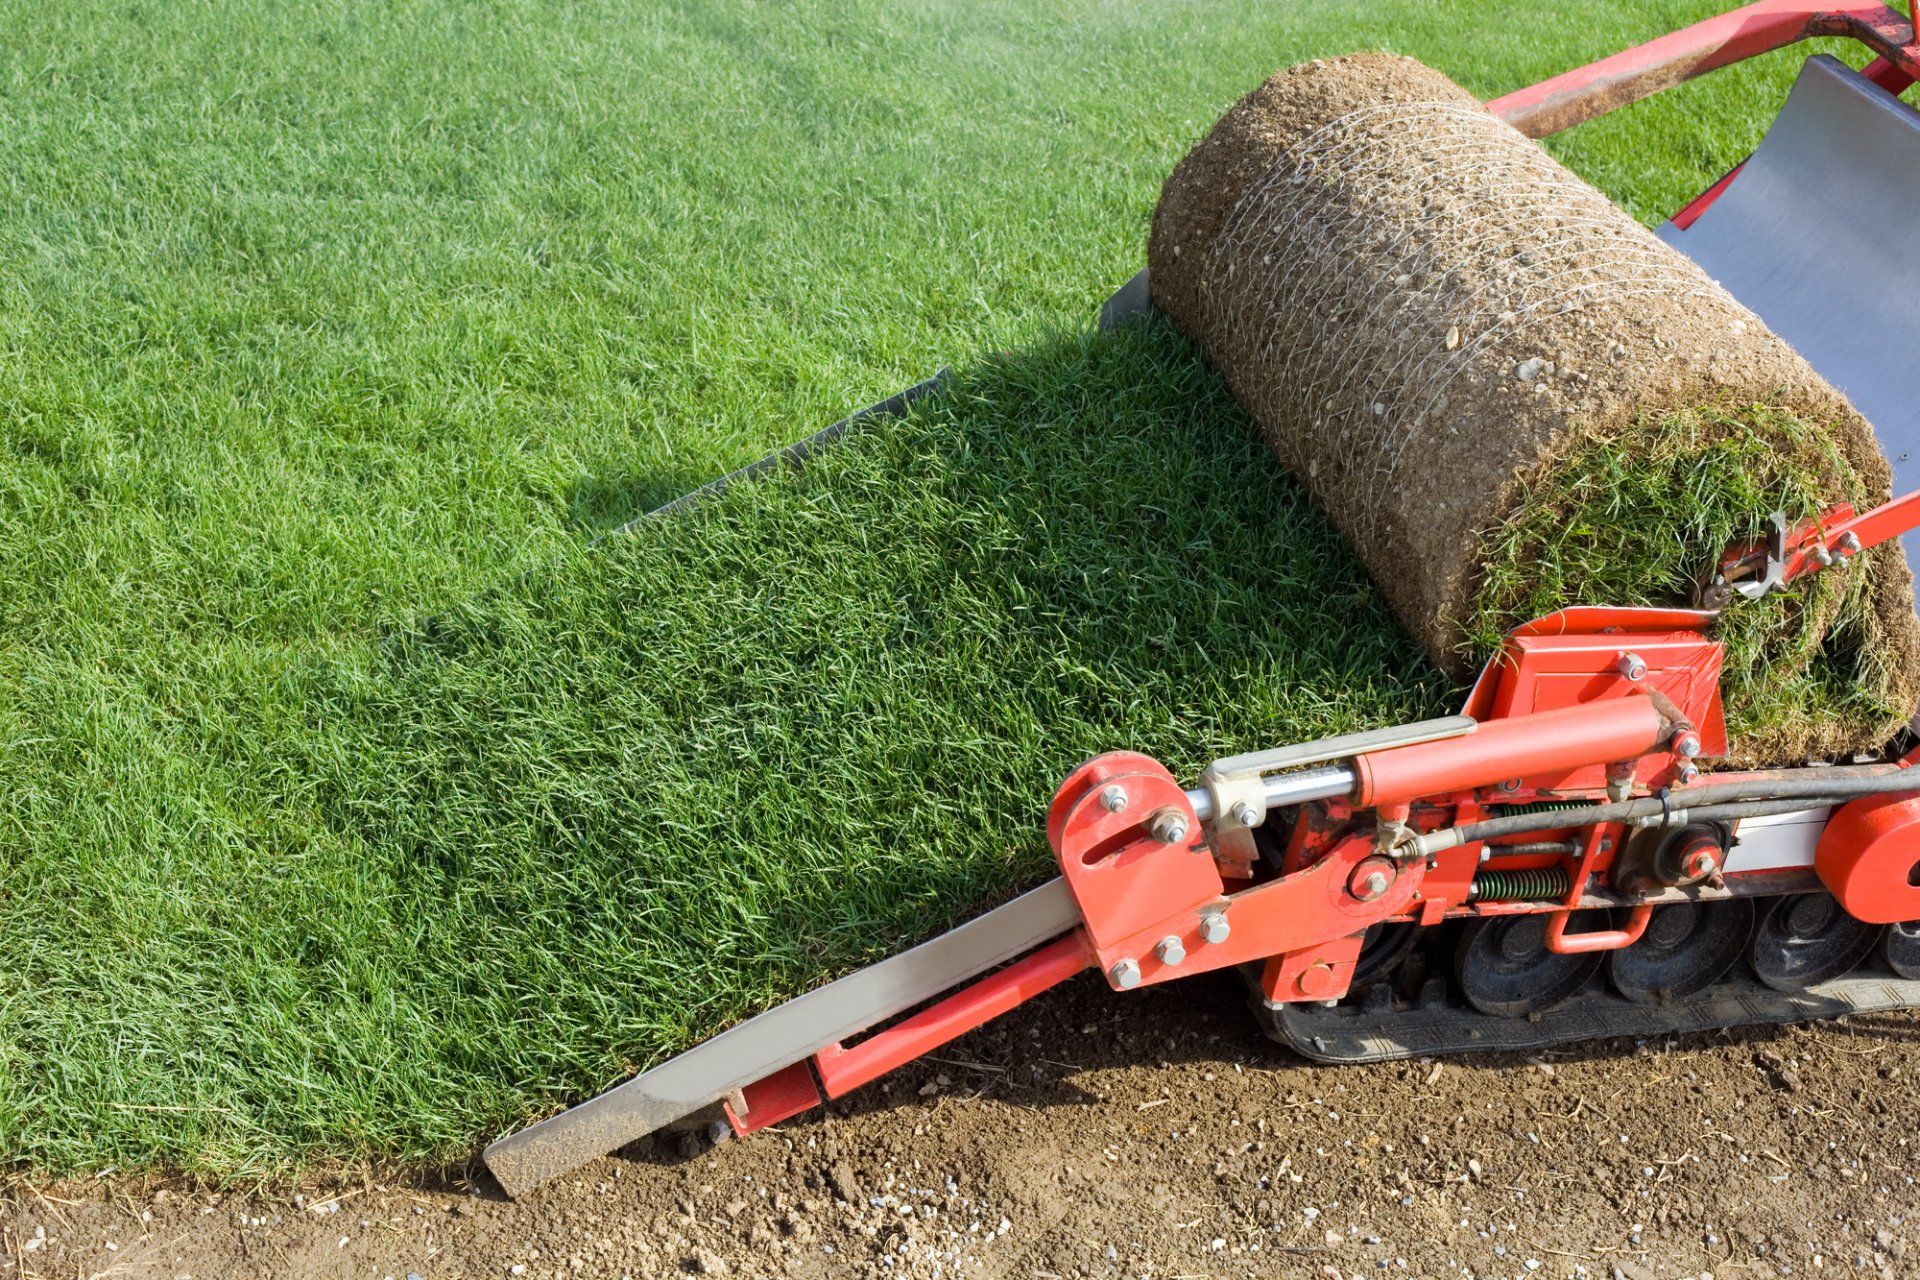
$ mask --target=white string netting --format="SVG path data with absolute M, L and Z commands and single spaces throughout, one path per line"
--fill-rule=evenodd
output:
M 1292 144 L 1231 208 L 1207 260 L 1201 297 L 1217 360 L 1234 369 L 1242 396 L 1284 417 L 1288 429 L 1313 436 L 1310 457 L 1295 449 L 1289 463 L 1325 473 L 1311 478 L 1322 484 L 1396 487 L 1451 430 L 1450 395 L 1463 378 L 1513 376 L 1513 370 L 1475 367 L 1548 318 L 1651 296 L 1672 300 L 1729 295 L 1595 191 L 1570 177 L 1543 149 L 1478 107 L 1433 101 L 1371 105 L 1333 119 Z M 1349 512 L 1356 536 L 1369 542 L 1386 512 L 1368 502 Z

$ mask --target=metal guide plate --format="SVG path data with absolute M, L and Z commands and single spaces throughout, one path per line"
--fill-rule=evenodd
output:
M 729 1093 L 934 997 L 1078 926 L 1081 914 L 1064 880 L 1056 879 L 941 936 L 779 1005 L 576 1107 L 489 1145 L 482 1157 L 507 1194 L 517 1196 L 726 1097 Z
M 1895 493 L 1920 487 L 1920 317 L 1920 254 L 1915 253 L 1914 212 L 1920 205 L 1920 113 L 1824 53 L 1806 60 L 1785 105 L 1761 144 L 1723 193 L 1685 231 L 1666 223 L 1657 234 L 1706 270 L 1851 400 L 1872 425 L 1895 472 Z M 1903 538 L 1910 565 L 1920 566 L 1920 532 Z

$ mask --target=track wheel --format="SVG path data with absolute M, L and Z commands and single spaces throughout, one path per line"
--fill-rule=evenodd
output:
M 1882 956 L 1887 966 L 1895 975 L 1904 979 L 1920 979 L 1920 921 L 1895 924 L 1888 926 L 1882 945 Z
M 1867 924 L 1848 914 L 1829 893 L 1818 891 L 1782 897 L 1767 911 L 1755 935 L 1750 958 L 1755 975 L 1768 986 L 1780 991 L 1794 991 L 1839 977 L 1866 959 L 1880 937 L 1880 926 Z
M 1641 938 L 1630 947 L 1607 953 L 1610 980 L 1621 995 L 1637 1003 L 1659 1005 L 1690 998 L 1718 980 L 1740 959 L 1752 937 L 1756 913 L 1751 899 L 1740 898 L 1714 902 L 1681 902 L 1655 908 Z
M 1577 993 L 1601 967 L 1604 953 L 1560 955 L 1546 949 L 1546 932 L 1550 914 L 1478 917 L 1464 928 L 1455 957 L 1455 977 L 1460 992 L 1473 1007 L 1491 1016 L 1520 1017 L 1547 1012 Z M 1569 923 L 1569 932 L 1583 932 L 1608 927 L 1608 911 L 1581 911 Z
M 1349 990 L 1356 993 L 1379 982 L 1390 979 L 1400 964 L 1412 950 L 1421 932 L 1420 926 L 1412 921 L 1383 921 L 1370 926 L 1364 934 Z

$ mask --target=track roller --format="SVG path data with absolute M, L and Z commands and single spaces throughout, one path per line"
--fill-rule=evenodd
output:
M 1607 953 L 1608 975 L 1615 989 L 1627 999 L 1644 1004 L 1664 1004 L 1686 999 L 1704 990 L 1725 975 L 1746 951 L 1753 934 L 1756 915 L 1752 899 L 1732 899 L 1713 903 L 1682 902 L 1659 907 L 1652 914 L 1642 938 L 1630 947 Z
M 1469 1003 L 1485 1014 L 1507 1017 L 1525 1017 L 1549 1011 L 1578 992 L 1604 963 L 1604 953 L 1562 955 L 1548 950 L 1545 941 L 1550 914 L 1533 914 L 1483 917 L 1471 921 L 1462 932 L 1455 958 L 1455 978 L 1459 990 Z M 1608 927 L 1607 911 L 1576 912 L 1568 931 L 1578 933 Z
M 1904 979 L 1920 979 L 1920 921 L 1888 925 L 1882 944 L 1882 959 L 1890 970 L 1897 976 Z
M 1818 891 L 1779 898 L 1765 915 L 1754 937 L 1750 958 L 1755 975 L 1768 986 L 1781 991 L 1796 991 L 1842 976 L 1862 962 L 1878 943 L 1882 927 L 1863 922 L 1847 913 L 1832 895 Z
M 1420 939 L 1423 930 L 1415 921 L 1383 921 L 1370 926 L 1365 932 L 1349 989 L 1356 994 L 1379 982 L 1390 978 Z

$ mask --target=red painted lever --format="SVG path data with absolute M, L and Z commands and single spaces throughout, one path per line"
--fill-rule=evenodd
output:
M 1653 904 L 1641 904 L 1633 907 L 1626 928 L 1617 930 L 1604 930 L 1568 935 L 1566 929 L 1572 914 L 1571 910 L 1556 912 L 1548 923 L 1546 935 L 1546 949 L 1556 954 L 1582 954 L 1622 949 L 1636 943 L 1643 934 L 1653 910 Z

